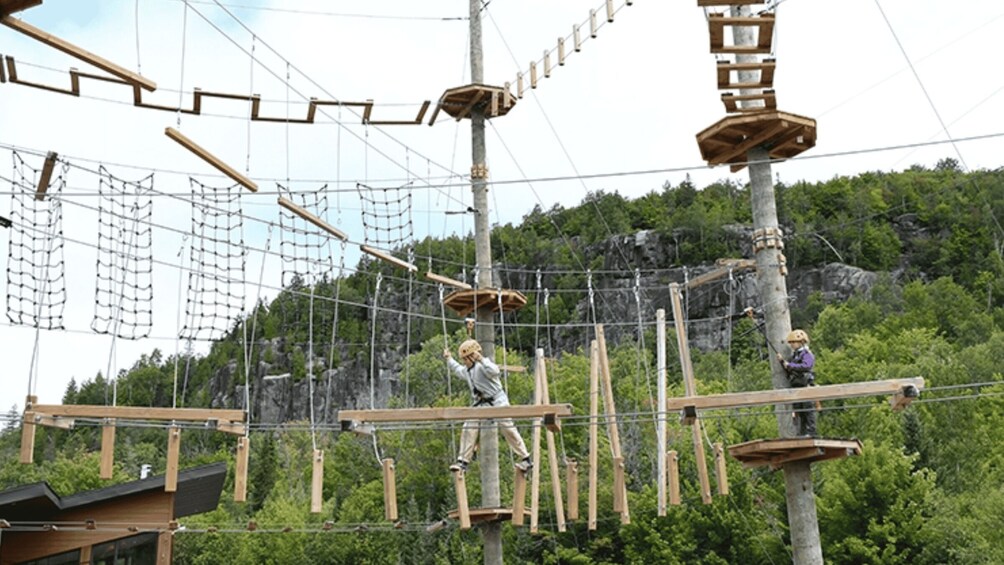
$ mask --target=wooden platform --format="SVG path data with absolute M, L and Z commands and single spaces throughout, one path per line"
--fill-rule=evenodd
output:
M 728 17 L 721 14 L 710 14 L 708 18 L 711 54 L 766 54 L 771 53 L 775 18 L 773 13 L 764 13 L 754 17 Z M 756 45 L 724 45 L 725 35 L 724 31 L 726 27 L 754 27 L 758 29 Z
M 516 100 L 507 88 L 480 84 L 471 84 L 464 86 L 447 89 L 440 98 L 429 122 L 429 126 L 434 125 L 439 112 L 443 111 L 458 121 L 470 117 L 471 111 L 476 108 L 483 109 L 485 116 L 489 118 L 503 116 L 509 112 L 515 104 Z
M 483 307 L 490 308 L 492 312 L 499 312 L 499 294 L 501 294 L 501 308 L 503 312 L 508 312 L 522 308 L 526 305 L 527 299 L 522 293 L 512 290 L 488 289 L 472 289 L 468 290 L 460 290 L 452 292 L 444 298 L 444 304 L 461 316 L 466 316 Z
M 731 172 L 737 172 L 746 166 L 747 152 L 756 146 L 766 146 L 772 159 L 785 159 L 793 157 L 813 147 L 816 141 L 816 121 L 810 118 L 775 110 L 767 110 L 739 115 L 728 116 L 697 134 L 696 138 L 703 158 L 709 165 L 732 164 Z
M 828 439 L 807 437 L 809 438 L 793 438 L 766 440 L 756 440 L 727 447 L 729 454 L 748 468 L 768 466 L 775 470 L 789 462 L 799 461 L 816 462 L 862 454 L 862 443 L 856 439 Z
M 4 16 L 30 8 L 41 5 L 43 0 L 0 0 L 0 16 Z
M 510 521 L 512 518 L 513 512 L 511 508 L 505 508 L 500 507 L 496 508 L 469 508 L 470 519 L 472 524 L 480 523 Z M 454 509 L 448 512 L 448 518 L 455 520 L 459 519 L 459 509 Z M 528 509 L 524 509 L 524 516 L 530 517 L 531 511 Z

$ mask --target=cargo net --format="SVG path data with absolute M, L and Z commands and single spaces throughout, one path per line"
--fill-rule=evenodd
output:
M 45 329 L 64 329 L 63 316 L 66 299 L 66 288 L 61 204 L 59 197 L 64 188 L 68 166 L 63 164 L 58 175 L 48 183 L 45 200 L 35 200 L 40 171 L 27 165 L 18 153 L 14 152 L 11 185 L 11 225 L 9 231 L 7 277 L 7 316 L 11 323 Z
M 95 313 L 91 326 L 95 332 L 132 340 L 148 337 L 152 326 L 152 206 L 153 174 L 137 182 L 124 181 L 113 176 L 102 166 L 99 171 L 98 248 L 96 274 Z
M 393 188 L 374 188 L 357 182 L 357 190 L 360 197 L 365 244 L 386 250 L 397 249 L 411 244 L 413 235 L 411 184 Z
M 241 195 L 238 185 L 223 189 L 210 187 L 190 178 L 192 197 L 192 240 L 190 246 L 190 267 L 184 324 L 179 337 L 186 339 L 216 339 L 225 334 L 238 320 L 243 310 L 246 251 L 243 241 Z

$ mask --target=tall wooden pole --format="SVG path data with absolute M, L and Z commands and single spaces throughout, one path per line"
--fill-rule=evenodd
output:
M 656 313 L 657 327 L 657 399 L 658 403 L 657 440 L 658 481 L 657 488 L 657 516 L 666 516 L 667 459 L 666 455 L 667 439 L 667 420 L 666 416 L 667 384 L 666 357 L 666 322 L 664 309 L 658 309 Z
M 809 462 L 794 462 L 783 465 L 789 526 L 792 543 L 792 560 L 797 565 L 814 565 L 823 563 L 814 493 Z M 756 252 L 758 291 L 764 307 L 766 337 L 780 349 L 791 326 L 785 275 L 782 271 L 784 259 L 781 247 L 765 246 Z M 774 188 L 768 152 L 764 147 L 755 147 L 748 154 L 754 232 L 765 229 L 778 229 L 778 224 Z M 775 408 L 780 436 L 793 437 L 795 433 L 790 406 L 779 405 Z M 787 388 L 788 384 L 784 369 L 774 356 L 770 356 L 773 389 Z M 735 45 L 752 45 L 756 43 L 751 26 L 732 26 Z M 751 13 L 749 6 L 732 6 L 732 15 L 749 17 Z M 752 71 L 739 72 L 739 83 L 756 83 Z M 737 54 L 737 62 L 756 62 L 756 56 Z
M 475 213 L 475 244 L 478 288 L 488 288 L 493 286 L 492 258 L 491 253 L 488 199 L 485 130 L 485 116 L 483 108 L 473 108 L 470 115 L 472 143 L 472 188 Z M 498 444 L 497 427 L 493 421 L 484 421 L 480 436 L 482 507 L 501 507 L 499 477 Z M 482 0 L 469 0 L 470 59 L 472 84 L 484 84 L 481 17 Z M 485 565 L 503 565 L 501 522 L 488 522 L 482 528 Z M 489 307 L 477 310 L 476 339 L 481 343 L 485 357 L 493 360 L 495 335 L 492 312 Z

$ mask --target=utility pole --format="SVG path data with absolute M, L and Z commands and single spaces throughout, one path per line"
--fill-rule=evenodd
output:
M 750 174 L 754 238 L 763 237 L 768 243 L 755 252 L 758 291 L 763 303 L 766 338 L 780 348 L 791 329 L 791 325 L 785 276 L 786 270 L 780 229 L 778 223 L 774 188 L 768 150 L 761 145 L 750 149 L 746 154 Z M 796 461 L 783 465 L 793 562 L 797 565 L 819 565 L 823 563 L 810 463 L 805 461 Z M 796 436 L 790 405 L 778 405 L 775 409 L 780 436 L 785 437 Z M 785 370 L 774 356 L 770 356 L 773 389 L 788 388 L 788 382 Z M 757 45 L 752 28 L 748 26 L 732 26 L 734 45 Z M 731 7 L 733 17 L 751 17 L 751 9 L 745 5 Z M 756 73 L 750 71 L 739 71 L 739 83 L 756 83 Z M 755 55 L 737 54 L 737 63 L 757 62 Z M 749 93 L 742 89 L 741 94 Z
M 485 109 L 481 106 L 471 109 L 472 163 L 471 173 L 473 200 L 475 211 L 475 244 L 478 288 L 489 288 L 493 286 L 493 279 L 488 200 L 485 129 Z M 479 453 L 481 474 L 482 506 L 488 508 L 501 507 L 499 478 L 498 443 L 497 426 L 493 420 L 484 420 L 482 424 Z M 482 0 L 469 0 L 470 59 L 471 79 L 474 85 L 484 84 L 481 18 Z M 484 560 L 485 565 L 503 565 L 501 522 L 489 521 L 482 525 Z M 485 356 L 494 360 L 495 332 L 491 307 L 477 310 L 475 336 L 481 345 Z

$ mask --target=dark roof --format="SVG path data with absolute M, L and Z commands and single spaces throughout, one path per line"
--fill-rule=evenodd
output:
M 159 475 L 144 479 L 61 497 L 55 494 L 45 481 L 17 487 L 0 492 L 0 518 L 10 521 L 36 520 L 41 521 L 61 511 L 82 507 L 119 498 L 164 489 L 165 475 Z M 213 510 L 217 507 L 227 471 L 226 463 L 220 462 L 179 472 L 174 505 L 174 517 L 178 518 Z

